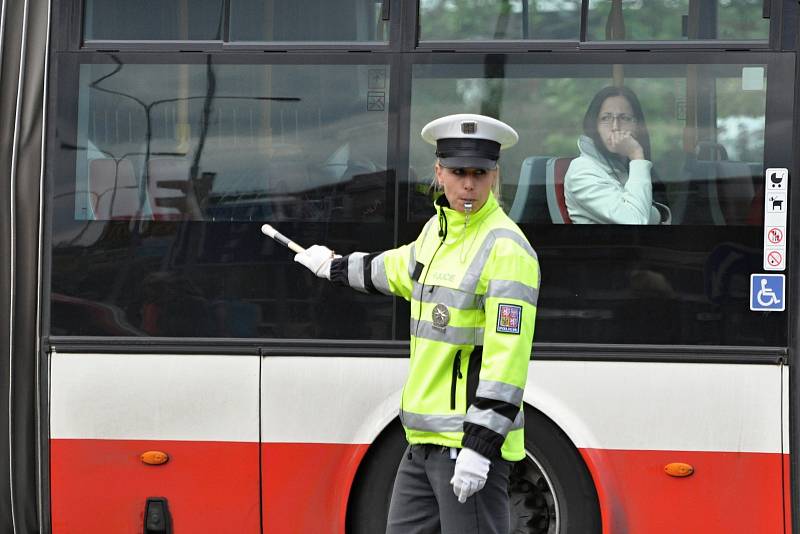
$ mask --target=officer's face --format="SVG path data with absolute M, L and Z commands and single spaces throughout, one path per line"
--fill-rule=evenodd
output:
M 437 163 L 435 168 L 438 183 L 442 188 L 451 208 L 461 212 L 465 211 L 465 203 L 472 203 L 472 212 L 478 211 L 486 202 L 497 177 L 497 169 L 489 170 L 473 168 L 457 168 L 453 169 L 444 167 Z

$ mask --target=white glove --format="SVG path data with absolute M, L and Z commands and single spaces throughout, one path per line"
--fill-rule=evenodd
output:
M 468 448 L 463 448 L 456 459 L 454 475 L 450 482 L 453 486 L 453 490 L 460 503 L 465 503 L 468 498 L 483 488 L 486 482 L 491 463 L 489 459 L 473 450 Z
M 313 245 L 301 253 L 295 254 L 294 261 L 301 264 L 313 272 L 316 276 L 330 280 L 330 271 L 332 259 L 342 257 L 339 255 L 335 255 L 333 251 L 326 247 L 321 245 Z

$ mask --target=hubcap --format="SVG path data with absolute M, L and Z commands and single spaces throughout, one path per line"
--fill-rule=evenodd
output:
M 558 502 L 550 480 L 540 463 L 531 453 L 526 451 L 526 458 L 514 464 L 509 479 L 509 492 L 511 511 L 511 534 L 557 534 L 559 530 L 559 511 Z

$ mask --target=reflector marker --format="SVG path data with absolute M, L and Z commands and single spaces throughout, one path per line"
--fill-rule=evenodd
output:
M 169 456 L 167 453 L 160 451 L 145 451 L 140 457 L 141 461 L 145 464 L 150 465 L 161 465 L 167 463 L 169 460 Z
M 692 475 L 694 471 L 693 466 L 689 464 L 678 462 L 674 462 L 666 465 L 664 468 L 665 473 L 670 476 L 675 477 L 687 477 Z

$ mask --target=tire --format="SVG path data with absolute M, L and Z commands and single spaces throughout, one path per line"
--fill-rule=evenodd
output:
M 596 490 L 590 474 L 580 454 L 566 435 L 549 419 L 540 412 L 525 406 L 525 440 L 526 458 L 515 464 L 510 476 L 509 489 L 511 505 L 511 534 L 600 534 L 602 529 L 599 505 Z
M 510 476 L 511 534 L 601 534 L 601 522 L 599 506 L 595 487 L 582 458 L 567 436 L 551 421 L 540 412 L 525 406 L 525 445 L 527 458 L 515 463 Z M 390 499 L 396 472 L 406 446 L 403 429 L 398 421 L 393 421 L 370 448 L 360 466 L 353 484 L 346 519 L 346 533 L 351 534 L 379 534 L 385 532 Z

